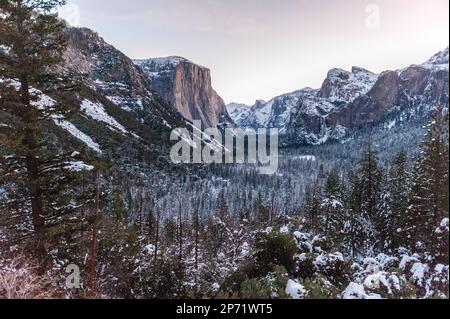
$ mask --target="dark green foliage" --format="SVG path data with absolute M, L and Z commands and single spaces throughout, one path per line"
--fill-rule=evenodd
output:
M 172 245 L 176 243 L 177 237 L 177 225 L 175 220 L 171 218 L 169 218 L 164 221 L 163 232 L 164 239 L 167 245 Z
M 270 210 L 267 205 L 264 201 L 260 192 L 256 201 L 254 205 L 254 208 L 256 220 L 261 227 L 268 226 L 270 221 Z
M 261 274 L 265 274 L 273 270 L 275 266 L 284 266 L 288 272 L 292 272 L 294 269 L 294 256 L 297 252 L 298 248 L 296 243 L 290 235 L 275 232 L 267 233 L 261 232 L 256 235 L 255 252 L 254 257 L 258 270 Z
M 403 221 L 403 226 L 400 233 L 405 238 L 406 244 L 415 249 L 418 243 L 425 244 L 429 248 L 434 247 L 436 243 L 435 230 L 444 218 L 448 218 L 449 214 L 448 192 L 449 182 L 448 167 L 449 163 L 448 152 L 448 121 L 442 116 L 442 109 L 438 108 L 434 115 L 434 120 L 430 127 L 425 141 L 422 146 L 423 152 L 416 158 L 412 173 L 412 184 L 408 202 L 408 209 L 405 217 Z
M 399 247 L 404 241 L 403 235 L 400 230 L 403 228 L 408 208 L 408 197 L 410 190 L 410 171 L 409 169 L 407 155 L 405 151 L 402 151 L 396 155 L 391 166 L 387 183 L 387 188 L 384 192 L 384 197 L 382 201 L 384 204 L 382 211 L 382 217 L 384 221 L 384 229 L 383 234 L 386 241 L 386 246 L 393 248 Z
M 262 279 L 251 279 L 244 281 L 241 285 L 240 294 L 240 298 L 245 299 L 270 299 L 271 295 L 271 290 L 269 285 Z
M 75 214 L 86 208 L 86 198 L 90 195 L 89 187 L 80 188 L 80 175 L 71 168 L 71 162 L 85 159 L 78 153 L 73 153 L 73 149 L 65 149 L 56 144 L 51 144 L 53 136 L 49 134 L 48 128 L 52 119 L 61 119 L 74 111 L 60 101 L 42 103 L 43 95 L 73 90 L 75 84 L 54 71 L 61 62 L 66 45 L 63 32 L 64 24 L 51 12 L 65 1 L 51 0 L 47 1 L 39 0 L 26 1 L 22 0 L 1 0 L 0 5 L 0 45 L 8 49 L 0 51 L 0 75 L 1 81 L 0 117 L 7 120 L 5 129 L 0 134 L 0 146 L 3 155 L 1 168 L 2 176 L 0 181 L 5 187 L 10 195 L 10 200 L 4 204 L 21 212 L 20 218 L 14 222 L 21 227 L 21 236 L 29 237 L 32 233 L 34 240 L 30 242 L 43 257 L 51 248 L 54 240 L 58 243 L 58 236 L 73 237 L 77 236 L 77 227 L 85 221 L 76 222 Z M 23 221 L 29 215 L 30 225 Z
M 333 170 L 328 174 L 323 195 L 321 200 L 320 209 L 319 227 L 318 228 L 320 234 L 331 240 L 334 246 L 338 247 L 342 241 L 344 228 L 345 217 L 344 200 L 344 187 L 340 180 L 337 171 Z
M 143 275 L 138 287 L 137 288 L 141 290 L 140 293 L 142 298 L 151 299 L 171 299 L 186 298 L 187 296 L 186 287 L 184 286 L 185 274 L 185 265 L 176 258 L 159 258 L 152 266 L 147 269 Z
M 127 209 L 125 205 L 123 197 L 120 190 L 116 188 L 116 189 L 113 190 L 112 197 L 112 202 L 111 206 L 112 214 L 111 214 L 116 220 L 120 222 L 122 221 L 126 221 L 127 215 Z
M 304 209 L 308 227 L 313 230 L 318 229 L 319 225 L 319 220 L 321 212 L 320 208 L 321 200 L 321 191 L 317 179 L 313 186 L 308 190 L 306 198 L 306 203 Z
M 334 286 L 329 282 L 328 282 L 326 277 L 320 275 L 316 275 L 318 276 L 312 278 L 308 278 L 303 281 L 303 284 L 307 293 L 306 294 L 305 299 L 319 300 L 326 299 L 338 299 L 340 290 Z
M 347 244 L 354 256 L 357 253 L 366 253 L 370 251 L 377 242 L 379 237 L 379 233 L 381 230 L 381 223 L 379 206 L 380 202 L 383 173 L 378 161 L 377 154 L 374 149 L 371 137 L 369 137 L 366 148 L 358 165 L 355 171 L 351 176 L 351 182 L 350 192 L 347 198 L 347 210 L 345 235 Z

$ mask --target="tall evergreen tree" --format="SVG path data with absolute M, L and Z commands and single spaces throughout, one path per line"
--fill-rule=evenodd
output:
M 429 248 L 435 246 L 435 230 L 441 223 L 444 218 L 448 217 L 449 205 L 448 201 L 449 197 L 448 160 L 448 135 L 445 130 L 448 130 L 448 123 L 443 115 L 442 108 L 438 108 L 434 113 L 433 120 L 429 127 L 425 141 L 422 144 L 422 151 L 416 158 L 412 173 L 412 185 L 408 203 L 409 205 L 402 232 L 408 243 L 411 248 L 417 248 L 418 243 L 423 248 Z
M 320 231 L 325 237 L 330 239 L 335 244 L 340 243 L 343 229 L 344 215 L 344 209 L 343 196 L 344 190 L 337 171 L 333 170 L 328 174 L 323 195 L 320 206 L 320 226 L 319 224 Z
M 408 164 L 407 153 L 402 149 L 394 158 L 391 165 L 388 178 L 383 193 L 383 199 L 382 197 L 383 206 L 381 210 L 381 217 L 384 225 L 383 238 L 387 246 L 393 249 L 397 248 L 403 244 L 404 239 L 401 232 L 408 207 L 408 198 L 410 191 L 410 174 Z
M 163 233 L 164 231 L 164 240 L 167 245 L 170 246 L 176 243 L 177 239 L 177 225 L 176 221 L 172 218 L 168 217 L 170 218 L 165 219 Z
M 319 185 L 318 180 L 316 180 L 313 186 L 307 191 L 306 200 L 306 204 L 304 209 L 306 218 L 306 223 L 309 229 L 313 231 L 319 231 L 319 220 L 321 200 L 321 189 Z
M 115 188 L 112 193 L 112 208 L 111 206 L 112 212 L 112 216 L 118 221 L 123 222 L 121 221 L 126 221 L 127 209 L 122 195 L 120 190 L 117 188 Z
M 363 252 L 364 246 L 367 240 L 367 233 L 366 229 L 367 219 L 361 212 L 362 202 L 362 194 L 360 190 L 360 186 L 361 182 L 359 178 L 356 174 L 350 174 L 350 187 L 349 192 L 346 197 L 345 214 L 345 219 L 343 232 L 344 244 L 347 249 L 352 255 L 354 257 Z
M 260 191 L 254 205 L 254 209 L 256 216 L 256 220 L 261 227 L 267 227 L 270 223 L 270 214 L 271 214 L 270 210 L 269 205 L 266 204 Z
M 359 169 L 357 173 L 359 178 L 361 195 L 361 212 L 367 216 L 370 221 L 376 222 L 379 214 L 378 210 L 379 204 L 378 202 L 380 197 L 381 185 L 383 175 L 382 170 L 379 164 L 376 151 L 375 151 L 371 138 L 371 136 L 367 144 L 367 148 L 359 164 Z
M 221 220 L 224 222 L 226 222 L 231 218 L 229 208 L 227 202 L 225 198 L 225 192 L 223 191 L 221 191 L 218 198 L 217 207 L 217 211 L 216 216 Z
M 145 233 L 146 237 L 150 239 L 154 238 L 155 234 L 156 222 L 155 214 L 153 210 L 150 210 L 147 215 L 146 218 Z
M 0 136 L 0 146 L 8 156 L 2 168 L 4 174 L 2 183 L 7 186 L 12 205 L 22 214 L 30 210 L 32 227 L 35 238 L 33 242 L 42 253 L 44 253 L 44 241 L 48 241 L 45 235 L 46 228 L 65 216 L 70 215 L 74 208 L 78 206 L 75 201 L 77 190 L 70 184 L 77 183 L 69 162 L 74 159 L 57 147 L 47 145 L 44 136 L 44 124 L 53 119 L 61 119 L 70 112 L 66 106 L 56 101 L 50 101 L 45 95 L 72 89 L 72 84 L 54 71 L 61 62 L 66 43 L 63 31 L 64 25 L 53 12 L 60 5 L 65 3 L 61 0 L 0 0 L 0 6 L 0 81 L 0 114 L 7 125 Z
M 360 161 L 356 172 L 357 176 L 357 184 L 353 190 L 355 192 L 359 193 L 357 196 L 359 199 L 358 207 L 355 207 L 360 216 L 365 232 L 365 251 L 371 250 L 376 243 L 381 239 L 379 234 L 382 230 L 382 222 L 380 215 L 379 206 L 380 202 L 383 173 L 378 160 L 377 154 L 374 148 L 372 138 L 370 135 L 366 148 Z

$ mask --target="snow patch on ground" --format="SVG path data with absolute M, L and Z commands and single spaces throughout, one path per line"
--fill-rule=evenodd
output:
M 56 125 L 57 125 L 68 132 L 75 137 L 84 143 L 90 148 L 99 153 L 102 153 L 98 144 L 93 141 L 91 137 L 80 131 L 75 125 L 68 121 L 61 118 L 61 116 L 53 115 L 52 118 Z M 30 94 L 36 99 L 30 104 L 39 110 L 43 110 L 50 109 L 54 107 L 57 102 L 53 99 L 45 94 L 44 94 L 39 90 L 34 88 L 30 88 Z M 11 83 L 12 87 L 18 89 L 20 85 L 17 81 L 13 80 L 9 83 Z
M 70 162 L 66 164 L 65 168 L 72 171 L 76 172 L 85 171 L 91 171 L 95 168 L 93 167 L 95 166 L 89 165 L 81 161 L 73 161 L 75 162 Z
M 90 148 L 98 153 L 102 153 L 99 144 L 98 144 L 92 140 L 92 138 L 87 135 L 79 130 L 74 124 L 65 120 L 58 119 L 54 119 L 54 121 L 57 125 L 65 130 L 70 133 L 70 134 L 84 143 Z
M 345 299 L 382 299 L 380 295 L 376 294 L 367 294 L 363 285 L 352 282 L 348 286 L 343 293 L 342 298 Z
M 304 296 L 306 292 L 305 287 L 296 281 L 289 279 L 287 285 L 287 286 L 285 291 L 287 295 L 293 299 L 302 299 Z
M 87 115 L 93 119 L 107 124 L 108 126 L 125 134 L 129 133 L 125 128 L 106 112 L 103 105 L 99 103 L 94 103 L 86 99 L 84 99 L 81 104 L 81 110 Z

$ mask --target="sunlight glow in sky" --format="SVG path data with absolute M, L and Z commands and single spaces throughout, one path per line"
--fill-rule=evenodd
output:
M 253 104 L 256 99 L 268 100 L 278 95 L 306 87 L 320 87 L 329 69 L 339 67 L 348 70 L 354 65 L 378 72 L 388 69 L 396 69 L 423 62 L 448 46 L 449 30 L 449 0 L 221 0 L 68 0 L 69 5 L 76 5 L 80 13 L 79 24 L 96 30 L 107 41 L 132 58 L 144 58 L 175 55 L 182 56 L 211 69 L 214 87 L 227 103 L 238 102 Z

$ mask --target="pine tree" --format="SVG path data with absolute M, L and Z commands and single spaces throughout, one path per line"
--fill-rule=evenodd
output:
M 181 263 L 183 260 L 183 238 L 184 234 L 183 229 L 184 228 L 183 221 L 182 206 L 180 198 L 179 201 L 178 215 L 177 226 L 177 238 L 179 250 L 179 259 Z
M 223 191 L 221 191 L 218 198 L 217 209 L 216 215 L 221 221 L 226 222 L 231 218 L 229 208 L 227 202 L 225 198 L 225 192 Z
M 328 174 L 323 195 L 320 206 L 320 220 L 319 229 L 321 233 L 335 244 L 341 242 L 341 237 L 343 229 L 344 216 L 344 211 L 343 196 L 344 190 L 337 171 L 333 170 Z
M 367 218 L 361 214 L 362 200 L 362 194 L 360 190 L 360 186 L 361 182 L 356 174 L 351 174 L 350 179 L 350 186 L 349 193 L 346 197 L 344 230 L 343 231 L 344 244 L 353 257 L 363 252 L 364 246 L 367 239 L 367 234 L 366 230 Z
M 177 238 L 178 229 L 176 221 L 172 218 L 166 218 L 164 222 L 164 230 L 163 228 L 165 245 L 170 246 L 176 243 L 177 239 Z
M 448 123 L 443 115 L 441 106 L 435 112 L 433 116 L 433 121 L 429 126 L 428 132 L 425 140 L 422 144 L 422 151 L 416 158 L 412 173 L 412 185 L 408 203 L 409 205 L 406 218 L 404 222 L 404 227 L 401 233 L 406 238 L 410 248 L 415 249 L 418 245 L 423 249 L 430 249 L 436 245 L 434 232 L 441 223 L 444 218 L 448 218 L 449 205 L 448 201 L 449 197 L 448 160 L 448 135 L 445 130 L 448 130 Z
M 127 209 L 125 205 L 123 197 L 120 190 L 117 188 L 115 188 L 112 193 L 112 215 L 118 222 L 126 221 Z
M 379 214 L 378 211 L 378 202 L 380 197 L 381 185 L 383 175 L 382 170 L 379 165 L 377 155 L 375 151 L 370 136 L 366 150 L 359 165 L 359 169 L 358 173 L 360 182 L 362 203 L 361 201 L 361 207 L 362 213 L 366 215 L 370 221 L 376 223 Z
M 357 238 L 358 236 L 358 246 L 362 243 L 364 247 L 358 247 L 366 253 L 381 239 L 379 233 L 382 229 L 382 222 L 379 209 L 381 194 L 381 190 L 383 174 L 382 170 L 379 165 L 377 155 L 374 149 L 371 136 L 370 136 L 365 150 L 357 168 L 355 176 L 353 178 L 350 199 L 351 202 L 349 206 L 352 220 L 356 223 L 358 231 Z
M 315 232 L 319 230 L 319 221 L 321 209 L 320 210 L 321 202 L 321 190 L 317 179 L 312 188 L 307 192 L 306 203 L 304 210 L 307 221 L 307 225 L 309 229 Z
M 150 239 L 154 238 L 155 234 L 156 224 L 156 220 L 155 215 L 153 210 L 150 210 L 148 213 L 146 218 L 145 235 Z
M 200 208 L 196 207 L 200 205 L 195 205 L 194 210 L 193 223 L 193 227 L 192 227 L 194 234 L 194 267 L 197 272 L 199 268 L 199 252 L 200 246 L 199 248 L 200 242 L 200 222 L 199 209 Z
M 381 251 L 385 251 L 385 249 L 394 248 L 393 242 L 393 238 L 396 234 L 395 223 L 392 207 L 391 208 L 392 200 L 392 192 L 390 184 L 390 181 L 387 176 L 384 176 L 382 180 L 381 187 L 380 198 L 378 206 L 378 221 L 377 219 L 378 237 L 377 248 Z
M 69 81 L 54 71 L 61 62 L 66 43 L 64 36 L 64 25 L 53 12 L 57 6 L 64 4 L 62 0 L 0 0 L 0 44 L 4 49 L 0 50 L 0 115 L 4 117 L 8 125 L 0 136 L 0 146 L 8 155 L 2 169 L 4 173 L 2 184 L 6 185 L 11 200 L 9 204 L 22 214 L 27 212 L 29 206 L 33 231 L 35 239 L 33 243 L 41 254 L 45 254 L 44 242 L 50 240 L 45 235 L 46 229 L 57 222 L 64 216 L 71 216 L 75 207 L 80 207 L 77 202 L 76 175 L 70 168 L 70 162 L 75 159 L 68 153 L 54 146 L 50 148 L 45 139 L 44 130 L 52 119 L 61 119 L 72 111 L 60 102 L 43 103 L 44 94 L 52 94 L 73 88 Z
M 261 192 L 258 192 L 258 197 L 255 202 L 254 207 L 255 214 L 256 220 L 259 226 L 262 227 L 266 227 L 269 225 L 270 221 L 270 208 L 266 205 L 262 196 Z
M 404 241 L 401 231 L 404 225 L 405 216 L 408 208 L 408 198 L 410 191 L 410 175 L 408 165 L 407 153 L 403 150 L 395 156 L 391 165 L 387 182 L 383 194 L 382 202 L 384 203 L 382 210 L 382 218 L 384 221 L 384 238 L 387 246 L 393 249 L 400 247 Z

